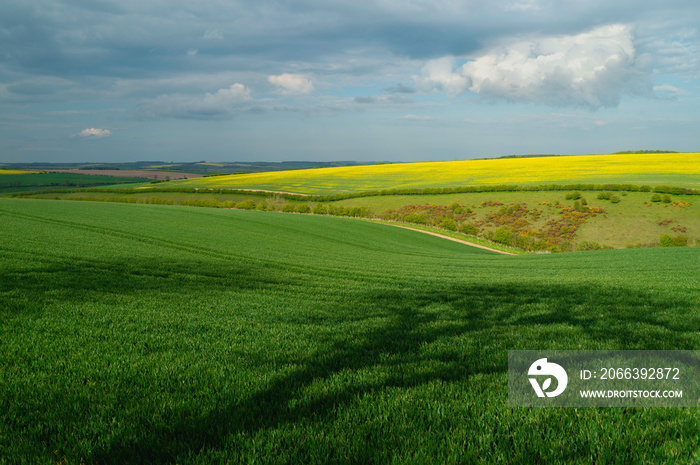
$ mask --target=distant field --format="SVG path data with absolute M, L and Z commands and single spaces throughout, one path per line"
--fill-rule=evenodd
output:
M 696 188 L 700 187 L 700 153 L 657 153 L 651 154 L 621 154 L 501 159 L 371 165 L 246 174 L 178 181 L 170 187 L 223 188 L 234 189 L 239 188 L 284 191 L 304 193 L 340 193 L 390 189 L 515 184 L 520 185 L 590 183 L 624 183 L 652 185 L 668 185 Z
M 124 184 L 142 183 L 144 179 L 129 177 L 124 173 L 120 176 L 98 175 L 92 175 L 82 174 L 76 171 L 70 171 L 63 173 L 25 172 L 20 172 L 12 174 L 7 174 L 0 176 L 0 195 L 17 192 L 36 191 L 44 190 L 48 188 L 57 189 L 61 188 L 92 187 L 103 185 Z
M 510 408 L 507 402 L 507 349 L 700 349 L 699 248 L 636 249 L 548 255 L 502 256 L 411 231 L 343 218 L 237 210 L 0 198 L 0 462 L 17 463 L 319 463 L 693 463 L 700 459 L 700 411 L 696 408 Z
M 199 178 L 203 176 L 202 174 L 192 173 L 186 173 L 173 171 L 145 170 L 119 170 L 97 169 L 85 169 L 81 170 L 77 169 L 53 169 L 45 171 L 50 172 L 72 174 L 99 175 L 103 176 L 126 177 L 153 179 L 169 179 L 176 180 L 186 178 Z
M 31 174 L 36 173 L 36 171 L 22 170 L 16 170 L 0 169 L 0 178 L 5 175 L 18 175 Z

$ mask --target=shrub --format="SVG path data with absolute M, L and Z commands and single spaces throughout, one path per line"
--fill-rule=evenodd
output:
M 672 200 L 670 196 L 668 195 L 664 195 L 662 198 L 662 202 L 665 203 L 671 203 Z
M 597 199 L 602 200 L 610 200 L 612 193 L 610 192 L 602 192 L 597 195 Z
M 295 210 L 294 204 L 286 203 L 281 207 L 281 211 L 286 212 L 294 212 Z
M 668 234 L 662 234 L 659 241 L 660 243 L 660 247 L 681 247 L 686 245 L 688 241 L 687 235 L 680 235 L 672 236 Z
M 511 233 L 510 232 L 507 228 L 502 227 L 495 230 L 493 236 L 493 241 L 505 244 L 507 243 Z
M 298 204 L 295 209 L 298 213 L 307 213 L 311 210 L 307 203 L 301 203 L 303 204 Z
M 313 209 L 313 213 L 315 214 L 319 214 L 323 215 L 327 214 L 327 210 L 325 206 L 324 205 L 320 203 L 316 203 L 316 204 Z
M 459 231 L 465 234 L 474 235 L 475 237 L 478 233 L 478 229 L 472 224 L 466 223 L 462 223 L 459 227 Z
M 251 210 L 256 208 L 256 205 L 254 201 L 250 199 L 236 203 L 235 206 L 236 208 L 241 209 Z
M 566 194 L 565 198 L 568 200 L 577 200 L 581 198 L 581 193 L 577 191 L 573 191 Z
M 661 200 L 662 199 L 660 194 L 656 193 L 654 193 L 653 195 L 652 193 L 651 200 L 653 202 L 660 202 Z
M 602 247 L 599 243 L 593 241 L 581 241 L 578 245 L 577 243 L 576 251 L 580 251 L 600 250 Z
M 454 220 L 450 218 L 446 218 L 441 221 L 439 225 L 440 227 L 448 230 L 455 231 L 457 230 L 457 226 Z
M 422 224 L 426 224 L 426 215 L 424 214 L 410 214 L 405 216 L 404 221 L 412 223 Z
M 620 197 L 619 197 L 616 195 L 611 195 L 610 200 L 611 203 L 615 203 L 616 204 L 620 202 Z
M 262 211 L 266 211 L 268 207 L 266 202 L 265 201 L 261 201 L 256 205 L 256 209 Z

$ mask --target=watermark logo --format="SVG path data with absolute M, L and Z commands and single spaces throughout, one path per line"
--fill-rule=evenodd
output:
M 555 397 L 564 392 L 568 383 L 568 377 L 566 371 L 559 364 L 548 362 L 546 358 L 542 358 L 535 361 L 530 367 L 528 371 L 528 376 L 547 376 L 540 385 L 537 378 L 529 377 L 529 380 L 538 397 Z M 552 377 L 556 378 L 557 382 L 556 389 L 550 392 L 547 390 L 551 387 L 552 381 Z

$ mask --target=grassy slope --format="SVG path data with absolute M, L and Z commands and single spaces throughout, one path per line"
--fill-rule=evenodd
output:
M 700 153 L 675 154 L 592 155 L 578 156 L 412 163 L 329 168 L 223 176 L 187 180 L 168 183 L 170 187 L 241 188 L 310 193 L 358 192 L 387 189 L 466 186 L 508 184 L 530 185 L 556 183 L 560 184 L 583 183 L 625 183 L 655 185 L 661 184 L 696 188 L 700 186 Z
M 598 192 L 587 192 L 582 192 L 590 207 L 602 207 L 607 214 L 589 218 L 577 233 L 577 241 L 593 241 L 616 248 L 621 248 L 641 242 L 642 244 L 657 243 L 661 234 L 676 234 L 671 228 L 680 224 L 688 229 L 685 234 L 691 237 L 700 238 L 700 197 L 679 195 L 670 197 L 674 200 L 682 200 L 693 204 L 683 208 L 662 203 L 644 204 L 652 198 L 650 193 L 628 193 L 624 196 L 618 193 L 621 200 L 617 205 L 606 200 L 597 200 Z M 539 205 L 541 201 L 553 205 L 558 201 L 565 205 L 573 206 L 573 201 L 565 199 L 566 192 L 556 192 L 513 192 L 429 195 L 379 196 L 344 200 L 335 203 L 346 206 L 365 206 L 376 212 L 381 212 L 391 209 L 397 209 L 407 204 L 424 205 L 428 204 L 441 205 L 449 205 L 456 203 L 471 207 L 477 213 L 472 219 L 484 219 L 486 214 L 496 212 L 500 207 L 480 207 L 484 201 L 498 201 L 507 206 L 516 203 L 526 203 L 528 207 L 541 209 L 544 213 L 540 219 L 531 223 L 530 227 L 534 229 L 543 227 L 548 220 L 559 218 L 556 207 Z M 662 227 L 657 223 L 665 219 L 675 220 Z
M 696 463 L 700 458 L 700 413 L 695 409 L 512 409 L 507 406 L 507 349 L 699 349 L 698 248 L 643 249 L 534 256 L 506 257 L 401 229 L 337 218 L 226 210 L 9 199 L 0 199 L 0 285 L 0 449 L 9 460 L 37 463 L 76 462 L 124 463 L 287 462 L 324 463 L 413 462 L 632 463 Z

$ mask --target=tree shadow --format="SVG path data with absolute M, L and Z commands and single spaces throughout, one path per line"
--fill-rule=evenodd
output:
M 221 399 L 220 407 L 189 421 L 150 431 L 137 441 L 117 437 L 103 450 L 94 451 L 90 461 L 101 463 L 123 463 L 132 462 L 167 463 L 202 450 L 220 448 L 238 433 L 253 433 L 303 421 L 327 421 L 341 407 L 349 404 L 361 395 L 395 387 L 410 388 L 434 381 L 465 382 L 475 375 L 503 374 L 507 372 L 507 349 L 571 349 L 547 338 L 563 328 L 568 332 L 568 341 L 577 333 L 587 349 L 697 349 L 696 321 L 668 317 L 667 311 L 688 309 L 691 301 L 656 294 L 632 292 L 623 288 L 594 288 L 579 286 L 517 284 L 509 283 L 488 285 L 475 284 L 456 286 L 417 286 L 360 292 L 351 299 L 337 303 L 341 311 L 368 306 L 383 308 L 384 321 L 361 334 L 343 335 L 324 341 L 323 347 L 311 359 L 297 360 L 298 368 L 276 378 L 264 388 L 243 399 Z M 302 395 L 312 384 L 329 380 L 343 372 L 355 373 L 384 366 L 389 374 L 381 380 L 350 384 L 302 402 Z M 465 350 L 448 349 L 430 355 L 422 349 L 435 343 L 466 337 L 476 341 Z M 502 351 L 489 349 L 504 334 L 513 334 L 518 342 L 511 347 L 501 342 Z M 418 364 L 433 369 L 416 371 L 410 368 Z

